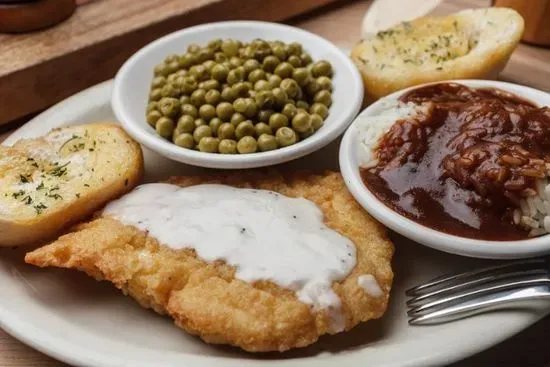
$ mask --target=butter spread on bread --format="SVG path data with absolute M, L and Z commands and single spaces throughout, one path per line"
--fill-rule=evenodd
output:
M 129 191 L 139 182 L 143 169 L 143 159 L 140 146 L 134 141 L 117 125 L 106 123 L 94 123 L 85 125 L 73 126 L 53 130 L 44 137 L 20 140 L 12 146 L 0 146 L 0 245 L 5 246 L 25 245 L 48 240 L 68 225 L 79 221 L 90 215 L 109 201 Z
M 472 79 L 495 78 L 505 65 L 520 39 L 523 32 L 524 24 L 522 17 L 512 9 L 504 8 L 490 8 L 486 9 L 469 9 L 444 17 L 426 17 L 403 23 L 364 39 L 355 46 L 352 52 L 352 57 L 362 74 L 364 82 L 367 99 L 371 101 L 401 89 L 415 85 L 431 82 L 454 79 Z

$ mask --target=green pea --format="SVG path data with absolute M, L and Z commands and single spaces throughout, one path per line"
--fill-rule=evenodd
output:
M 183 77 L 188 75 L 188 70 L 184 69 L 181 69 L 179 70 L 174 74 L 178 76 L 182 76 Z
M 320 128 L 321 128 L 324 122 L 323 123 L 323 118 L 317 114 L 311 114 L 310 117 L 312 127 L 314 131 L 316 131 Z
M 243 65 L 243 60 L 240 58 L 236 56 L 229 58 L 229 62 L 233 69 L 236 68 L 237 68 Z
M 155 110 L 154 110 L 147 113 L 147 121 L 150 126 L 155 127 L 157 122 L 162 116 L 162 115 L 159 111 Z
M 299 68 L 298 67 L 302 66 L 301 60 L 299 56 L 293 55 L 292 56 L 288 56 L 290 57 L 286 61 L 290 64 L 295 68 Z
M 232 115 L 230 122 L 236 127 L 239 123 L 246 120 L 246 117 L 240 113 L 236 112 Z
M 199 52 L 201 48 L 198 44 L 194 43 L 192 43 L 188 45 L 187 50 L 190 53 L 197 53 Z
M 205 80 L 209 77 L 209 73 L 207 69 L 202 65 L 193 65 L 189 70 L 189 74 L 194 77 L 197 81 L 201 81 Z
M 201 140 L 202 138 L 206 137 L 210 137 L 212 136 L 212 132 L 211 128 L 207 125 L 201 125 L 197 127 L 196 127 L 193 133 L 193 137 L 196 143 L 198 144 Z
M 305 90 L 309 96 L 314 96 L 321 88 L 320 84 L 314 79 L 310 79 L 310 80 L 307 85 L 306 84 Z
M 309 109 L 309 104 L 303 100 L 298 100 L 300 101 L 296 102 L 296 106 L 298 109 L 302 109 L 306 111 L 310 110 Z
M 178 62 L 181 68 L 186 68 L 186 69 L 192 66 L 193 65 L 194 59 L 192 55 L 188 53 L 185 53 L 178 57 Z
M 305 100 L 304 94 L 302 88 L 298 87 L 296 91 L 297 92 L 295 96 L 294 97 L 296 101 L 303 100 Z
M 302 47 L 299 43 L 295 42 L 292 42 L 286 46 L 286 50 L 289 56 L 290 55 L 297 55 L 297 56 L 301 55 L 302 51 Z
M 327 118 L 328 114 L 328 109 L 326 106 L 326 105 L 319 103 L 315 103 L 310 106 L 309 111 L 311 114 L 315 114 L 320 116 L 323 120 Z
M 199 151 L 203 152 L 212 153 L 216 153 L 218 152 L 218 148 L 220 141 L 218 138 L 210 137 L 202 137 L 198 145 L 198 147 Z
M 172 119 L 163 116 L 157 120 L 155 128 L 158 134 L 162 137 L 168 139 L 171 137 L 175 127 L 174 121 Z
M 253 153 L 257 151 L 257 143 L 255 139 L 251 136 L 245 136 L 239 140 L 237 144 L 237 151 L 241 154 Z
M 280 60 L 286 60 L 287 58 L 287 54 L 285 50 L 284 46 L 279 45 L 275 45 L 273 46 L 272 47 L 272 54 L 278 58 Z
M 179 61 L 175 60 L 171 62 L 166 64 L 166 66 L 168 69 L 169 73 L 174 73 L 179 70 L 180 67 L 178 62 Z
M 162 92 L 160 88 L 156 88 L 152 90 L 149 95 L 149 99 L 152 101 L 157 101 L 161 99 L 162 97 Z
M 220 64 L 215 64 L 210 71 L 211 75 L 211 77 L 219 82 L 224 82 L 227 78 L 229 72 L 227 68 Z
M 320 90 L 322 91 L 317 92 L 314 97 L 313 100 L 315 103 L 319 103 L 323 104 L 329 108 L 332 103 L 332 99 L 331 94 L 329 91 L 325 90 Z
M 179 100 L 175 98 L 167 97 L 163 97 L 158 103 L 158 109 L 164 116 L 171 117 L 175 117 L 179 115 L 180 109 L 181 108 Z
M 272 89 L 275 88 L 279 87 L 282 80 L 280 76 L 276 75 L 270 75 L 267 80 L 270 85 Z
M 250 98 L 246 98 L 246 110 L 243 112 L 241 112 L 245 117 L 252 118 L 256 115 L 258 110 L 258 106 L 254 100 L 255 99 Z
M 296 131 L 302 133 L 300 132 L 305 132 L 312 128 L 310 117 L 308 114 L 302 112 L 298 112 L 294 117 L 292 120 L 292 128 Z
M 281 127 L 281 128 L 277 130 L 275 136 L 278 146 L 283 147 L 285 147 L 294 144 L 297 140 L 297 136 L 295 131 L 288 127 Z
M 255 132 L 254 126 L 250 120 L 246 120 L 240 123 L 239 123 L 235 130 L 235 135 L 237 139 L 240 139 L 245 136 L 254 136 Z
M 220 141 L 218 148 L 219 153 L 224 154 L 236 154 L 237 152 L 237 143 L 235 140 L 229 139 L 224 139 Z
M 222 139 L 231 139 L 235 137 L 235 127 L 233 124 L 229 123 L 225 122 L 227 123 L 222 123 L 219 127 L 217 133 L 219 138 Z
M 213 51 L 217 51 L 221 49 L 222 40 L 220 39 L 214 39 L 210 41 L 209 41 L 207 45 L 208 48 Z
M 221 98 L 221 95 L 219 91 L 215 89 L 208 90 L 205 95 L 205 102 L 211 105 L 216 105 L 220 102 Z
M 264 80 L 258 80 L 254 85 L 254 90 L 257 91 L 266 91 L 272 89 L 271 86 L 268 81 Z
M 164 63 L 157 64 L 154 68 L 154 75 L 157 76 L 166 76 L 170 74 L 170 72 L 166 64 L 163 62 Z
M 199 86 L 200 89 L 205 89 L 203 90 L 208 91 L 214 89 L 218 89 L 220 86 L 219 82 L 216 80 L 210 79 L 212 80 L 207 80 L 200 83 Z
M 212 130 L 214 136 L 218 136 L 218 130 L 221 125 L 222 125 L 223 121 L 219 118 L 215 117 L 210 120 L 209 125 Z
M 239 46 L 238 45 L 234 40 L 228 39 L 229 40 L 224 40 L 221 45 L 221 49 L 224 54 L 228 57 L 232 57 L 237 55 L 239 50 Z
M 263 59 L 263 69 L 268 72 L 273 72 L 280 63 L 280 61 L 276 56 L 270 55 Z
M 228 102 L 220 102 L 216 107 L 216 115 L 221 119 L 225 121 L 228 121 L 234 113 L 234 109 L 232 104 Z
M 227 59 L 226 55 L 222 52 L 215 52 L 214 57 L 214 61 L 217 63 L 221 63 L 227 60 Z
M 207 69 L 207 71 L 211 72 L 211 69 L 218 64 L 212 60 L 205 60 L 202 65 Z
M 289 125 L 289 119 L 284 114 L 280 113 L 274 113 L 269 119 L 269 127 L 274 131 L 276 131 L 281 128 Z
M 204 62 L 208 60 L 212 60 L 214 57 L 214 52 L 211 50 L 207 48 L 201 48 L 197 55 L 197 59 L 199 63 Z
M 277 141 L 276 137 L 270 134 L 263 134 L 258 137 L 258 139 L 257 143 L 260 151 L 268 151 L 277 149 Z
M 178 80 L 178 85 L 180 88 L 182 93 L 190 95 L 191 94 L 196 90 L 198 85 L 194 77 L 190 76 L 185 76 L 187 77 L 181 77 L 181 80 Z
M 166 82 L 169 83 L 174 83 L 176 79 L 179 75 L 175 73 L 171 74 L 166 77 Z
M 261 69 L 261 65 L 260 64 L 257 60 L 253 59 L 246 59 L 242 65 L 242 66 L 246 74 L 248 75 L 255 70 L 260 69 Z
M 181 105 L 191 104 L 191 100 L 189 95 L 182 95 L 179 100 Z
M 319 85 L 321 90 L 322 89 L 324 90 L 331 91 L 332 89 L 332 83 L 331 79 L 326 76 L 321 76 L 316 79 L 316 81 Z
M 195 128 L 195 118 L 189 115 L 182 115 L 179 119 L 177 125 L 177 129 L 183 133 L 191 133 Z
M 293 72 L 294 68 L 290 63 L 286 62 L 283 62 L 278 65 L 274 71 L 274 74 L 278 76 L 282 79 L 291 77 Z
M 181 92 L 172 85 L 174 84 L 165 84 L 161 89 L 161 96 L 164 97 L 178 97 L 180 93 Z
M 194 139 L 192 134 L 188 133 L 183 133 L 181 134 L 180 134 L 173 140 L 176 145 L 185 148 L 190 149 L 194 148 L 195 144 Z
M 191 102 L 194 106 L 199 107 L 205 104 L 205 99 L 206 91 L 202 89 L 196 89 L 191 95 Z
M 297 108 L 294 104 L 288 103 L 286 104 L 285 104 L 281 112 L 283 115 L 287 117 L 287 119 L 291 120 L 296 114 L 297 112 Z
M 266 78 L 265 71 L 261 69 L 256 69 L 252 71 L 251 71 L 249 75 L 248 76 L 248 81 L 254 84 L 255 83 L 260 80 L 265 80 Z
M 195 127 L 206 125 L 208 125 L 208 124 L 205 120 L 201 118 L 196 118 L 198 119 L 195 119 L 194 123 Z
M 235 84 L 231 87 L 233 88 L 235 93 L 240 97 L 244 97 L 248 96 L 248 93 L 251 88 L 250 85 L 251 87 L 250 83 L 246 82 L 239 82 Z
M 280 88 L 286 93 L 288 97 L 293 98 L 294 98 L 298 95 L 299 91 L 300 88 L 295 80 L 288 78 L 284 79 L 283 79 L 280 85 Z
M 158 106 L 158 102 L 156 101 L 152 101 L 148 103 L 146 110 L 147 113 L 152 111 L 157 110 Z
M 221 94 L 221 99 L 224 101 L 231 103 L 237 98 L 236 91 L 235 91 L 230 87 L 224 87 Z
M 273 110 L 262 110 L 258 112 L 258 120 L 261 122 L 269 123 L 269 119 L 274 112 Z
M 288 99 L 288 95 L 280 88 L 275 88 L 272 90 L 272 94 L 274 99 L 275 105 L 282 107 L 285 105 Z
M 254 126 L 255 131 L 255 135 L 259 137 L 260 136 L 263 134 L 267 134 L 271 135 L 274 133 L 273 132 L 270 126 L 267 124 L 263 122 L 260 122 L 255 125 Z
M 236 112 L 243 113 L 246 111 L 247 105 L 245 98 L 237 98 L 233 103 L 233 107 Z
M 313 76 L 315 77 L 324 76 L 330 77 L 332 74 L 332 67 L 330 63 L 324 59 L 313 64 L 311 71 Z
M 310 55 L 304 52 L 300 55 L 301 62 L 303 66 L 306 66 L 312 63 L 312 59 Z
M 228 75 L 227 79 L 227 83 L 232 86 L 233 85 L 239 82 L 243 82 L 245 77 L 245 73 L 244 68 L 240 67 L 239 67 L 238 68 L 231 70 Z
M 300 87 L 305 87 L 309 82 L 311 78 L 311 74 L 307 68 L 299 67 L 301 68 L 298 68 L 294 69 L 292 77 L 297 82 Z
M 198 111 L 196 107 L 190 104 L 185 104 L 181 106 L 181 114 L 190 116 L 194 119 L 198 117 Z
M 154 88 L 158 88 L 164 86 L 166 83 L 166 78 L 163 76 L 158 76 L 154 78 L 152 82 L 152 87 Z
M 275 103 L 275 99 L 274 96 L 272 92 L 268 90 L 262 90 L 255 94 L 254 100 L 255 100 L 256 105 L 260 108 L 265 109 L 269 109 L 273 107 Z
M 212 118 L 216 117 L 216 110 L 214 106 L 209 104 L 205 104 L 199 107 L 199 116 L 206 121 L 210 121 Z

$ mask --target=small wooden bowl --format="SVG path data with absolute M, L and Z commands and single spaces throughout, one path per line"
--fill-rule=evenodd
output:
M 76 8 L 76 4 L 75 0 L 4 0 L 0 2 L 0 32 L 9 33 L 16 33 L 29 32 L 54 25 L 66 19 L 73 13 Z

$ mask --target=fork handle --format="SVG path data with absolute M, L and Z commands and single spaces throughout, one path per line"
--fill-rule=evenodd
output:
M 411 318 L 408 324 L 415 325 L 430 325 L 443 323 L 469 317 L 473 315 L 495 310 L 520 307 L 521 303 L 526 303 L 525 307 L 530 305 L 529 301 L 538 300 L 550 300 L 550 291 L 548 285 L 541 285 L 517 290 L 510 290 L 494 293 L 467 301 L 439 310 L 420 316 Z

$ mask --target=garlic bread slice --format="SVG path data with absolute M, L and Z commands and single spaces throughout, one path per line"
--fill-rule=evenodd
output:
M 507 8 L 488 8 L 486 9 L 469 9 L 444 17 L 423 17 L 410 22 L 404 22 L 361 41 L 353 48 L 351 56 L 362 74 L 367 100 L 372 101 L 398 90 L 423 83 L 454 79 L 480 79 L 495 78 L 504 67 L 521 38 L 524 27 L 523 18 L 514 10 Z
M 10 147 L 0 145 L 0 246 L 25 245 L 49 240 L 67 226 L 81 220 L 90 215 L 109 201 L 131 190 L 138 183 L 143 171 L 143 158 L 140 146 L 133 140 L 117 125 L 106 123 L 95 123 L 83 125 L 66 127 L 53 130 L 44 137 L 20 140 Z

